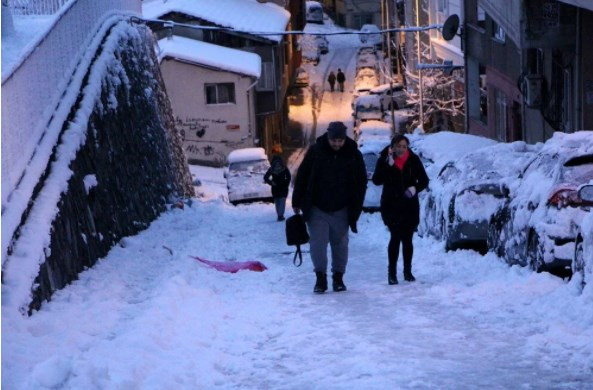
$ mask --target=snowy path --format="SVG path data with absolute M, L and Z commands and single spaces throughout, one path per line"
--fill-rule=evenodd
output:
M 513 388 L 588 388 L 593 374 L 593 318 L 590 307 L 593 289 L 578 294 L 578 285 L 516 267 L 509 268 L 493 255 L 482 257 L 471 251 L 444 253 L 442 243 L 417 238 L 414 269 L 419 282 L 388 286 L 386 280 L 385 250 L 387 235 L 378 214 L 363 214 L 358 235 L 351 235 L 351 259 L 346 277 L 347 293 L 312 294 L 314 279 L 308 254 L 302 267 L 293 267 L 291 249 L 284 244 L 284 224 L 276 222 L 272 204 L 256 204 L 233 207 L 223 201 L 224 187 L 211 179 L 223 173 L 214 168 L 198 168 L 205 180 L 204 199 L 194 201 L 191 207 L 167 212 L 143 233 L 126 239 L 107 256 L 30 318 L 16 318 L 10 313 L 2 312 L 3 386 L 10 389 L 81 388 L 195 389 L 228 388 L 270 389 Z M 243 271 L 233 275 L 210 269 L 190 258 L 191 254 L 214 260 L 261 260 L 269 269 L 262 273 Z

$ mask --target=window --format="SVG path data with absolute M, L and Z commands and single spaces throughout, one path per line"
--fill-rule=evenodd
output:
M 258 81 L 256 88 L 259 91 L 274 91 L 274 68 L 272 62 L 262 62 L 262 70 L 261 75 Z
M 218 104 L 235 103 L 235 90 L 234 83 L 221 83 L 219 84 L 205 84 L 206 104 Z
M 492 24 L 493 29 L 492 32 L 492 37 L 497 41 L 504 43 L 506 38 L 506 35 L 504 30 L 500 25 L 493 21 Z

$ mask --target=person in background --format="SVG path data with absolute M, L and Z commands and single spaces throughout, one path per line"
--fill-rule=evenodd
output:
M 298 170 L 293 191 L 292 204 L 295 214 L 303 213 L 310 235 L 310 252 L 316 276 L 314 293 L 324 293 L 327 289 L 328 243 L 331 248 L 333 290 L 337 292 L 347 291 L 343 279 L 348 260 L 349 227 L 353 233 L 357 233 L 357 222 L 361 213 L 367 185 L 366 171 L 364 161 L 355 141 L 346 136 L 346 126 L 341 122 L 330 122 L 326 133 L 317 138 L 316 143 L 309 148 Z
M 285 165 L 280 156 L 274 156 L 272 159 L 271 166 L 264 176 L 264 181 L 271 186 L 272 195 L 274 200 L 277 216 L 277 221 L 281 221 L 285 220 L 284 214 L 285 210 L 285 206 L 291 180 L 291 175 L 289 170 Z
M 403 135 L 395 135 L 391 142 L 381 153 L 376 165 L 372 180 L 375 185 L 383 185 L 380 207 L 381 215 L 384 223 L 390 231 L 390 240 L 388 246 L 388 285 L 398 284 L 396 272 L 400 243 L 402 244 L 403 264 L 403 271 L 404 279 L 411 282 L 415 281 L 412 270 L 413 245 L 412 241 L 413 235 L 419 223 L 419 206 L 418 193 L 427 188 L 429 180 L 419 157 L 409 149 L 409 139 Z
M 337 79 L 339 86 L 339 88 L 340 92 L 344 92 L 344 90 L 345 76 L 341 69 L 339 67 L 338 71 L 336 79 Z
M 330 91 L 333 93 L 336 80 L 336 76 L 334 72 L 332 71 L 331 70 L 327 80 L 330 86 Z

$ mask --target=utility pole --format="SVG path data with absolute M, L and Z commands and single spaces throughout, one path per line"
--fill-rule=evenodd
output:
M 396 131 L 395 126 L 395 120 L 393 98 L 393 74 L 392 63 L 391 36 L 390 27 L 391 29 L 390 23 L 389 4 L 389 0 L 386 0 L 386 9 L 387 19 L 386 17 L 388 31 L 387 36 L 388 63 L 389 73 L 389 85 L 391 96 L 390 108 L 391 114 L 391 123 L 392 135 L 395 135 Z
M 420 103 L 419 112 L 420 126 L 423 130 L 424 121 L 423 102 L 423 83 L 422 70 L 418 66 L 417 71 L 419 79 L 419 89 Z M 421 40 L 420 31 L 417 31 L 417 51 L 418 63 L 421 63 Z M 417 27 L 420 27 L 420 0 L 416 0 L 416 17 Z

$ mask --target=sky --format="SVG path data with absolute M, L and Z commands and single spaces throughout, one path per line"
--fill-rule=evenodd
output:
M 138 235 L 125 238 L 76 281 L 54 295 L 52 299 L 30 317 L 23 317 L 10 305 L 2 305 L 2 386 L 8 389 L 380 389 L 556 388 L 585 389 L 592 387 L 593 368 L 593 282 L 583 287 L 577 277 L 570 281 L 508 264 L 490 252 L 483 256 L 468 250 L 445 252 L 444 243 L 416 235 L 413 269 L 417 282 L 387 285 L 387 245 L 389 234 L 377 213 L 361 215 L 358 234 L 350 234 L 349 264 L 344 279 L 348 292 L 313 294 L 314 275 L 306 244 L 303 266 L 295 267 L 292 262 L 294 247 L 286 246 L 283 222 L 277 222 L 273 204 L 261 203 L 230 206 L 222 168 L 190 166 L 192 174 L 203 183 L 181 209 L 172 207 Z M 329 36 L 330 52 L 322 57 L 319 66 L 305 65 L 311 77 L 311 86 L 304 91 L 306 105 L 290 107 L 290 117 L 303 122 L 306 135 L 320 136 L 330 120 L 343 120 L 352 132 L 351 95 L 357 36 Z M 484 140 L 445 133 L 427 140 L 439 161 L 476 148 Z M 224 273 L 194 260 L 193 256 L 219 262 L 261 261 L 268 269 L 262 272 Z M 329 70 L 339 67 L 346 71 L 346 93 L 329 93 L 325 78 Z M 303 153 L 296 153 L 288 162 L 294 172 Z M 306 26 L 314 30 L 334 28 L 328 20 L 324 26 Z M 398 277 L 402 279 L 402 261 L 398 263 Z M 292 214 L 289 199 L 287 216 Z

